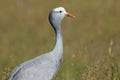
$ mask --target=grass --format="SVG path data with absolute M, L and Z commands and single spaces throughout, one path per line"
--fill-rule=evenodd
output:
M 86 0 L 73 1 L 69 1 L 69 5 L 67 1 L 50 1 L 52 2 L 47 1 L 37 0 L 34 1 L 30 0 L 25 0 L 27 1 L 21 0 L 13 0 L 11 1 L 7 0 L 3 0 L 5 1 L 0 1 L 0 55 L 0 76 L 0 80 L 6 80 L 7 77 L 13 68 L 17 65 L 25 61 L 35 57 L 39 55 L 52 49 L 54 42 L 55 38 L 53 30 L 48 22 L 47 18 L 49 11 L 53 8 L 57 6 L 61 6 L 65 7 L 68 11 L 76 16 L 76 18 L 72 19 L 68 18 L 64 19 L 62 26 L 63 37 L 64 41 L 64 59 L 63 64 L 54 80 L 120 80 L 120 62 L 119 64 L 120 58 L 120 34 L 119 36 L 120 28 L 120 22 L 119 24 L 120 18 L 120 8 L 119 10 L 120 4 L 119 6 L 120 1 L 118 0 L 94 0 L 90 1 Z

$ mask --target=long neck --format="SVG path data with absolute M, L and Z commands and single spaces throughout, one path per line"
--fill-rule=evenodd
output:
M 63 49 L 63 44 L 62 37 L 61 26 L 59 25 L 55 25 L 58 27 L 54 27 L 55 32 L 56 36 L 56 40 L 55 45 L 53 49 L 53 54 L 54 54 L 56 58 L 58 58 L 62 57 Z M 53 26 L 55 26 L 54 24 Z
M 58 52 L 58 53 L 62 53 L 63 51 L 63 47 L 62 34 L 60 26 L 59 28 L 57 28 L 55 32 L 56 34 L 56 40 L 54 50 Z

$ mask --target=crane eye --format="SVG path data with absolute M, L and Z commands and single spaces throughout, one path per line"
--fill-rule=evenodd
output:
M 62 11 L 59 11 L 59 13 L 62 13 Z

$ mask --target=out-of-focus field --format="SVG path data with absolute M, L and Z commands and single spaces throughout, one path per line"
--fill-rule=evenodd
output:
M 60 6 L 66 7 L 67 11 L 77 16 L 73 19 L 69 18 L 65 18 L 62 24 L 62 29 L 64 45 L 64 58 L 63 63 L 56 77 L 55 76 L 55 80 L 120 80 L 120 0 L 70 0 L 72 1 L 64 0 L 53 0 L 49 1 L 41 0 L 1 0 L 0 3 L 0 73 L 1 77 L 0 78 L 1 80 L 5 80 L 6 76 L 8 75 L 9 71 L 19 64 L 30 59 L 40 55 L 41 54 L 49 51 L 53 48 L 54 44 L 55 37 L 54 32 L 50 25 L 48 21 L 48 14 L 52 8 Z

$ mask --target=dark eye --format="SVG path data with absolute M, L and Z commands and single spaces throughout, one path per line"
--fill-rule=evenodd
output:
M 62 13 L 62 11 L 59 11 L 59 13 Z

